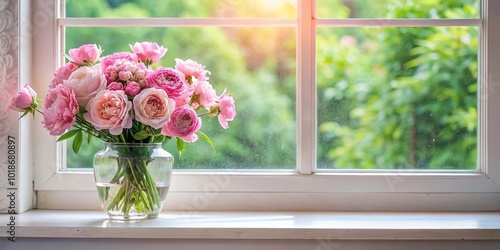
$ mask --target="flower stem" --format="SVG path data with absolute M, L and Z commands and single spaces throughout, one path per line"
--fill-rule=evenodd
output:
M 149 151 L 139 151 L 142 149 L 127 149 L 120 153 L 124 155 L 118 157 L 117 162 L 118 168 L 110 183 L 122 184 L 118 192 L 106 209 L 108 211 L 115 210 L 119 210 L 127 217 L 130 213 L 132 206 L 138 213 L 145 213 L 152 212 L 161 207 L 161 203 L 156 185 L 149 172 L 147 166 L 151 159 L 143 156 L 149 155 Z M 137 152 L 132 152 L 132 150 L 137 150 Z M 109 188 L 105 191 L 109 192 Z

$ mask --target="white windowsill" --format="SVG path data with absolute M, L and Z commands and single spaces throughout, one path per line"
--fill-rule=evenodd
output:
M 500 240 L 500 212 L 423 213 L 367 212 L 234 212 L 222 211 L 218 212 L 192 211 L 187 212 L 171 211 L 163 212 L 158 219 L 135 222 L 114 222 L 109 220 L 103 211 L 78 211 L 32 210 L 22 214 L 12 215 L 6 214 L 0 215 L 0 238 L 6 238 L 10 216 L 15 216 L 15 232 L 16 238 L 26 237 L 61 238 L 147 238 L 170 239 L 328 239 L 351 240 Z

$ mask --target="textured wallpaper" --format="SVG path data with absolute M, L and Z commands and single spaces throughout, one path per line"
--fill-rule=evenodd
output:
M 19 19 L 18 0 L 0 0 L 0 213 L 6 213 L 12 210 L 16 203 L 16 195 L 11 195 L 17 192 L 18 154 L 19 150 L 18 143 L 19 128 L 18 121 L 18 113 L 9 109 L 10 101 L 18 88 L 18 79 L 19 71 L 18 67 L 19 45 Z

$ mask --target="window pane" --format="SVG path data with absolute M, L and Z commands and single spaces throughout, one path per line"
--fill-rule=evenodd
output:
M 101 45 L 105 54 L 121 51 L 130 51 L 129 45 L 139 41 L 150 41 L 158 43 L 169 49 L 166 55 L 158 64 L 166 67 L 175 67 L 174 58 L 191 59 L 205 65 L 207 70 L 211 71 L 210 82 L 220 95 L 225 87 L 235 100 L 238 114 L 227 130 L 222 129 L 216 118 L 211 120 L 203 119 L 202 131 L 211 138 L 216 148 L 215 152 L 203 139 L 191 144 L 186 144 L 186 150 L 179 159 L 175 141 L 169 141 L 166 147 L 176 158 L 175 168 L 214 169 L 226 168 L 237 169 L 294 169 L 296 164 L 295 127 L 295 63 L 295 28 L 146 28 L 142 27 L 114 28 L 92 28 L 74 27 L 66 29 L 66 49 L 78 47 L 86 43 L 95 43 Z M 68 167 L 92 167 L 92 154 L 101 147 L 89 149 L 83 145 L 80 153 L 76 156 L 71 154 L 71 140 L 68 144 Z
M 469 18 L 478 18 L 478 0 L 387 0 L 316 0 L 316 10 L 318 18 L 410 18 L 428 18 L 433 19 L 448 18 L 452 19 Z
M 318 168 L 407 169 L 475 169 L 477 154 L 477 118 L 478 31 L 476 27 L 374 28 L 324 28 L 317 29 L 318 141 Z
M 254 0 L 250 1 L 246 0 L 176 0 L 93 0 L 89 1 L 73 0 L 66 0 L 66 17 L 98 17 L 102 18 L 119 17 L 123 18 L 154 17 L 174 17 L 197 18 L 217 17 L 232 18 L 260 18 L 264 17 L 273 18 L 294 18 L 296 15 L 296 0 Z

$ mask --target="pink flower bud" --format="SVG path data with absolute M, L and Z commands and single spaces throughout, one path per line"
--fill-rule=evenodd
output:
M 23 112 L 30 109 L 31 108 L 37 108 L 31 106 L 36 105 L 36 97 L 37 95 L 35 91 L 27 84 L 23 87 L 23 88 L 19 90 L 11 101 L 11 106 L 10 104 L 11 109 L 21 112 Z
M 119 79 L 123 81 L 128 81 L 131 77 L 131 73 L 128 71 L 120 71 L 119 74 Z
M 135 79 L 138 80 L 143 80 L 145 78 L 146 74 L 146 72 L 144 70 L 140 69 L 138 69 L 135 73 Z
M 107 87 L 108 90 L 124 90 L 124 87 L 122 83 L 116 82 L 111 82 Z
M 129 96 L 135 96 L 140 93 L 141 89 L 141 87 L 138 83 L 134 82 L 128 82 L 125 88 L 125 93 Z

